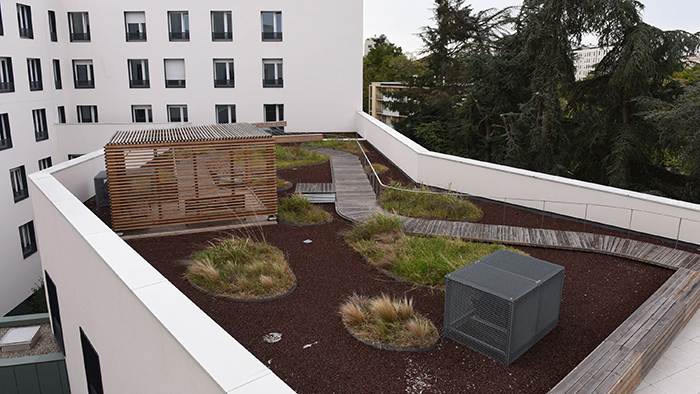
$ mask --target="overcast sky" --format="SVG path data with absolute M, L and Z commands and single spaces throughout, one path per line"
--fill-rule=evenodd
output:
M 364 0 L 364 37 L 368 38 L 376 35 L 385 34 L 389 41 L 401 47 L 404 52 L 412 52 L 422 47 L 422 42 L 417 35 L 423 26 L 431 24 L 433 0 Z M 700 31 L 700 0 L 640 0 L 646 6 L 642 13 L 645 22 L 665 30 L 683 29 L 692 33 Z M 465 4 L 471 3 L 473 10 L 478 11 L 490 8 L 501 8 L 520 5 L 521 1 L 509 0 L 465 0 Z

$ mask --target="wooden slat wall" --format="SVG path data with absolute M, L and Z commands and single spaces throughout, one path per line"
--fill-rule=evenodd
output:
M 135 230 L 167 225 L 175 225 L 237 219 L 277 214 L 275 179 L 274 139 L 270 137 L 245 139 L 167 143 L 109 144 L 104 148 L 114 231 Z

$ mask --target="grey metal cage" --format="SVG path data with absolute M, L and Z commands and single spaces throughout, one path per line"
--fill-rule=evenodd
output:
M 449 338 L 506 365 L 510 364 L 544 336 L 557 325 L 564 275 L 564 267 L 531 257 L 502 249 L 446 275 L 444 335 Z

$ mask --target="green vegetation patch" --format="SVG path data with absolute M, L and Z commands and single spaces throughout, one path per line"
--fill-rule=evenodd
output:
M 355 336 L 372 343 L 399 347 L 409 347 L 422 348 L 432 346 L 439 338 L 439 334 L 432 321 L 415 312 L 412 299 L 403 298 L 399 299 L 390 297 L 385 294 L 371 298 L 353 294 L 340 306 L 340 315 L 345 326 Z
M 358 252 L 365 256 L 370 264 L 386 270 L 396 276 L 416 284 L 434 287 L 443 287 L 445 283 L 444 275 L 469 264 L 500 249 L 504 249 L 524 254 L 522 251 L 496 243 L 471 242 L 449 237 L 406 235 L 400 229 L 400 219 L 386 215 L 375 215 L 372 219 L 355 227 L 345 235 L 346 241 Z
M 364 171 L 368 174 L 372 174 L 372 170 L 374 170 L 374 173 L 378 174 L 383 173 L 389 170 L 390 169 L 386 166 L 381 164 L 372 164 L 371 167 L 367 166 L 364 167 Z
M 287 293 L 293 289 L 296 284 L 296 279 L 280 250 L 271 245 L 246 238 L 227 238 L 213 243 L 209 248 L 195 252 L 185 274 L 186 278 L 199 288 L 217 295 L 240 299 L 262 299 L 273 298 Z
M 297 147 L 292 147 L 279 145 L 275 145 L 276 169 L 282 169 L 323 162 L 328 160 L 327 156 L 305 149 Z
M 313 204 L 307 199 L 295 193 L 294 195 L 281 199 L 278 208 L 278 217 L 290 223 L 305 224 L 312 224 L 325 223 L 332 220 L 332 215 L 318 206 Z
M 358 153 L 359 151 L 356 140 L 350 139 L 342 139 L 333 138 L 329 139 L 325 139 L 321 141 L 308 142 L 301 145 L 308 146 L 328 148 L 341 150 L 353 153 Z
M 277 177 L 275 182 L 276 186 L 276 189 L 285 189 L 289 187 L 291 187 L 292 183 L 286 180 L 279 177 Z
M 483 212 L 477 207 L 465 198 L 452 194 L 444 194 L 436 193 L 425 187 L 418 187 L 406 188 L 398 182 L 392 182 L 390 186 L 401 190 L 386 188 L 382 191 L 381 200 L 382 209 L 402 215 L 413 217 L 428 218 L 451 220 L 478 220 L 483 216 Z

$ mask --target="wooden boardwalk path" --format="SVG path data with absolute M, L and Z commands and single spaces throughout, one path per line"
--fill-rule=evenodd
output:
M 549 392 L 553 393 L 631 393 L 695 313 L 700 305 L 700 255 L 658 245 L 618 237 L 580 232 L 565 231 L 437 220 L 404 218 L 402 229 L 408 233 L 457 237 L 473 240 L 591 252 L 617 256 L 672 269 L 676 271 L 661 287 L 571 372 Z M 381 209 L 376 200 L 376 196 L 357 156 L 350 153 L 331 149 L 312 148 L 317 151 L 329 155 L 336 192 L 336 210 L 339 215 L 353 221 L 362 222 Z

